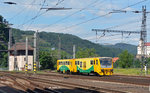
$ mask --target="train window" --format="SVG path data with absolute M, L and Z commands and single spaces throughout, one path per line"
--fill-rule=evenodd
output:
M 78 61 L 75 61 L 75 65 L 78 65 L 77 62 Z
M 66 64 L 67 66 L 67 62 L 66 60 Z
M 78 60 L 78 64 L 79 66 L 79 62 Z
M 67 61 L 67 65 L 69 65 L 69 61 Z
M 92 66 L 94 62 L 93 60 L 90 61 L 91 63 Z
M 82 68 L 82 62 L 80 62 L 80 68 Z
M 98 65 L 98 60 L 96 60 L 96 65 Z

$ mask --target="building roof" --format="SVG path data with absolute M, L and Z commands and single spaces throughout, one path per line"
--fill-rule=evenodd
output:
M 146 42 L 148 43 L 145 43 L 145 46 L 150 46 L 150 42 Z
M 16 50 L 26 50 L 26 44 L 24 43 L 16 43 Z M 13 51 L 14 49 L 15 51 L 15 45 L 14 45 L 9 49 Z M 33 49 L 29 44 L 28 46 L 28 50 L 33 50 Z
M 114 57 L 113 60 L 114 63 L 120 58 L 118 57 Z

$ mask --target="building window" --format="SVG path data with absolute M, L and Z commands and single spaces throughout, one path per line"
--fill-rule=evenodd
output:
M 17 58 L 15 58 L 14 61 L 17 61 Z
M 26 57 L 25 56 L 24 61 L 26 61 Z

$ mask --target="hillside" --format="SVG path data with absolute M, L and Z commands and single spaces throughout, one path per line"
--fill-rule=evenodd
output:
M 41 47 L 40 49 L 44 50 L 48 50 L 52 48 L 58 49 L 58 44 L 59 40 L 58 39 L 58 35 L 60 36 L 61 40 L 61 49 L 72 55 L 72 48 L 73 44 L 75 44 L 78 50 L 78 47 L 85 48 L 92 48 L 96 49 L 96 53 L 100 56 L 109 56 L 114 57 L 118 55 L 123 50 L 116 48 L 104 47 L 104 46 L 97 44 L 91 42 L 87 40 L 84 40 L 76 36 L 68 34 L 57 33 L 47 32 L 40 32 L 39 35 L 40 39 L 38 40 L 39 42 L 40 47 Z M 32 37 L 34 32 L 32 31 L 22 31 L 18 29 L 13 29 L 13 34 L 17 42 L 25 42 L 25 36 L 26 34 L 29 38 L 29 40 L 30 44 L 34 44 L 33 43 Z
M 118 48 L 122 50 L 128 50 L 130 54 L 131 53 L 135 55 L 137 54 L 137 46 L 129 44 L 123 43 L 118 43 L 114 45 L 103 45 L 106 47 L 112 48 L 110 47 L 114 48 Z

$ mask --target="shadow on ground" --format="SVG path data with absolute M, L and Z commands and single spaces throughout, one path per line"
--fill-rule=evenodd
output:
M 0 89 L 0 93 L 27 93 L 25 92 L 24 91 L 15 89 L 8 86 L 1 86 Z

